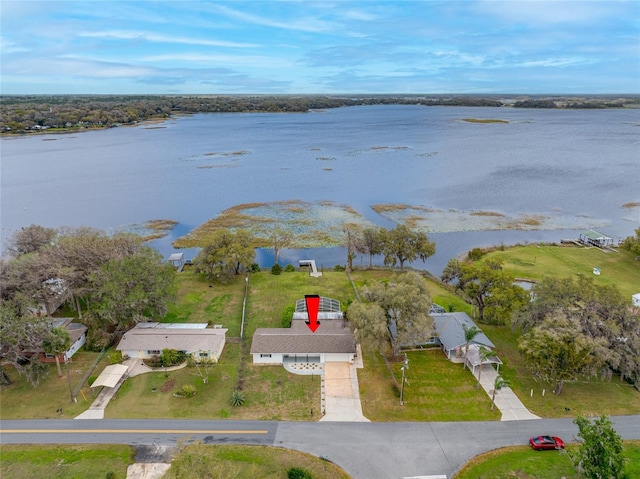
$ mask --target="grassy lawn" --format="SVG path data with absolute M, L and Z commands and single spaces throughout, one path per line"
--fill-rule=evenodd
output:
M 287 470 L 294 467 L 301 468 L 311 473 L 311 477 L 319 479 L 349 479 L 348 475 L 335 465 L 305 453 L 289 450 L 263 446 L 247 446 L 205 445 L 197 443 L 184 448 L 173 461 L 171 467 L 163 477 L 165 479 L 206 479 L 214 477 L 219 478 L 246 478 L 287 479 Z
M 85 384 L 77 395 L 77 403 L 71 403 L 69 385 L 64 366 L 62 379 L 58 377 L 55 363 L 49 364 L 49 374 L 36 389 L 12 368 L 6 367 L 5 370 L 13 382 L 12 386 L 0 388 L 0 419 L 32 419 L 73 418 L 87 409 L 93 401 L 93 396 L 96 392 Z M 69 363 L 68 367 L 72 388 L 76 387 L 99 354 L 82 350 L 73 356 L 73 362 Z M 109 364 L 108 355 L 104 355 L 93 374 L 97 375 Z M 61 415 L 57 412 L 59 408 L 63 409 Z
M 556 385 L 534 380 L 524 365 L 517 349 L 518 334 L 506 326 L 481 325 L 481 328 L 496 346 L 496 352 L 504 364 L 500 366 L 500 374 L 509 380 L 512 389 L 529 410 L 542 417 L 574 417 L 578 414 L 589 415 L 593 414 L 622 415 L 640 413 L 640 393 L 630 385 L 615 375 L 611 381 L 602 381 L 597 378 L 587 378 L 575 383 L 565 383 L 561 395 L 557 396 L 551 392 Z M 545 395 L 541 396 L 544 388 Z M 533 396 L 530 395 L 533 388 Z
M 584 476 L 577 474 L 566 452 L 548 451 L 537 452 L 526 446 L 515 446 L 491 451 L 485 454 L 478 456 L 470 461 L 455 475 L 453 479 L 476 479 L 481 478 L 504 479 L 514 478 L 525 479 L 554 479 L 562 477 L 568 479 L 578 479 Z M 625 446 L 625 455 L 629 461 L 626 470 L 629 478 L 640 477 L 640 441 L 626 441 Z
M 180 323 L 199 323 L 220 324 L 229 329 L 227 337 L 236 337 L 240 336 L 240 327 L 245 286 L 244 280 L 238 279 L 228 284 L 210 283 L 203 277 L 193 272 L 193 268 L 187 267 L 182 273 L 175 275 L 178 288 L 177 295 L 178 300 L 176 304 L 172 304 L 163 322 Z
M 237 385 L 240 344 L 227 344 L 220 362 L 210 368 L 206 385 L 195 368 L 188 367 L 174 371 L 150 373 L 127 379 L 105 411 L 105 418 L 167 418 L 202 419 L 310 420 L 310 408 L 314 408 L 317 416 L 320 406 L 320 381 L 318 377 L 292 375 L 279 366 L 256 366 L 249 364 L 245 365 L 243 388 L 246 401 L 242 407 L 233 407 L 230 402 L 231 396 Z M 173 393 L 179 390 L 185 383 L 196 386 L 196 395 L 190 398 L 175 397 Z
M 169 470 L 163 477 L 167 479 L 202 479 L 214 477 L 251 477 L 285 479 L 287 470 L 293 467 L 303 468 L 311 473 L 312 477 L 319 479 L 348 479 L 348 475 L 335 465 L 308 454 L 286 449 L 262 446 L 216 445 L 206 445 L 195 443 L 184 448 L 175 457 Z M 104 478 L 111 471 L 114 479 L 125 479 L 128 465 L 134 462 L 135 450 L 129 446 L 119 445 L 45 445 L 41 446 L 19 445 L 3 445 L 1 449 L 0 476 L 13 479 L 29 479 L 43 477 L 50 479 L 67 479 Z
M 263 271 L 249 275 L 249 298 L 247 308 L 247 321 L 245 325 L 245 338 L 251 338 L 255 330 L 262 327 L 281 327 L 281 313 L 287 305 L 295 306 L 296 300 L 303 299 L 306 294 L 317 294 L 335 299 L 341 302 L 341 307 L 346 308 L 349 303 L 355 299 L 355 293 L 345 273 L 332 271 L 324 272 L 322 277 L 313 278 L 306 271 L 284 272 L 279 275 L 273 275 L 268 271 Z
M 134 462 L 135 451 L 129 446 L 121 445 L 48 445 L 36 446 L 14 445 L 3 445 L 1 449 L 2 461 L 0 461 L 0 477 L 15 479 L 30 479 L 37 478 L 60 479 L 69 479 L 104 478 L 111 471 L 114 479 L 125 479 L 127 467 Z
M 311 409 L 315 409 L 313 419 L 317 419 L 320 408 L 320 381 L 319 377 L 292 375 L 279 366 L 252 365 L 249 350 L 253 333 L 257 327 L 280 327 L 282 309 L 309 294 L 318 294 L 335 298 L 345 302 L 353 298 L 354 294 L 345 273 L 329 272 L 318 278 L 311 278 L 307 272 L 292 272 L 274 276 L 267 270 L 249 276 L 249 299 L 247 304 L 244 337 L 242 343 L 228 342 L 219 363 L 210 369 L 208 385 L 194 368 L 186 368 L 168 373 L 168 378 L 161 372 L 129 378 L 119 392 L 116 400 L 111 402 L 104 413 L 107 418 L 158 418 L 162 417 L 183 418 L 216 418 L 292 420 L 311 420 Z M 214 322 L 228 327 L 239 335 L 245 283 L 244 278 L 239 278 L 230 285 L 209 287 L 207 282 L 189 272 L 179 275 L 180 290 L 178 303 L 175 309 L 176 317 L 187 317 L 189 321 L 209 321 L 211 305 L 225 303 L 228 316 L 215 318 Z M 246 403 L 241 407 L 231 407 L 230 402 L 231 394 L 237 388 L 240 375 Z M 191 398 L 177 398 L 172 395 L 184 384 L 193 384 L 198 392 Z M 183 314 L 183 304 L 187 313 Z
M 463 371 L 462 364 L 454 364 L 447 360 L 439 349 L 408 352 L 409 368 L 406 374 L 407 383 L 404 390 L 404 405 L 400 406 L 399 395 L 380 354 L 370 352 L 364 353 L 365 368 L 357 370 L 364 416 L 373 421 L 453 421 L 476 420 L 499 420 L 501 415 L 497 409 L 491 410 L 491 401 L 483 388 L 476 389 L 476 380 L 468 370 Z M 391 364 L 397 383 L 401 384 L 401 363 L 397 362 Z
M 579 274 L 586 275 L 592 278 L 597 285 L 616 285 L 621 292 L 630 299 L 631 295 L 639 292 L 640 278 L 640 262 L 636 261 L 631 253 L 621 250 L 617 252 L 607 252 L 595 247 L 586 248 L 567 246 L 553 246 L 532 245 L 508 248 L 503 251 L 493 251 L 487 254 L 482 258 L 502 258 L 504 269 L 512 273 L 519 278 L 538 280 L 545 276 L 566 277 L 574 277 Z M 593 275 L 593 267 L 598 267 L 602 270 L 600 275 Z

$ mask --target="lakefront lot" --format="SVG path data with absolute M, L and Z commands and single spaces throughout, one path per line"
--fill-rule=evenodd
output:
M 171 308 L 165 320 L 169 322 L 207 322 L 228 327 L 227 342 L 220 362 L 207 370 L 188 367 L 170 372 L 160 371 L 129 378 L 105 410 L 105 418 L 213 418 L 293 420 L 318 420 L 320 416 L 320 377 L 291 375 L 279 366 L 254 366 L 249 351 L 253 332 L 260 327 L 280 327 L 282 311 L 308 293 L 339 299 L 343 308 L 356 299 L 355 288 L 387 278 L 392 272 L 384 269 L 353 271 L 353 285 L 345 272 L 327 271 L 319 278 L 310 277 L 308 272 L 296 271 L 273 275 L 267 270 L 249 274 L 245 322 L 240 339 L 245 281 L 241 276 L 228 285 L 211 284 L 188 269 L 178 275 L 178 303 Z M 389 361 L 387 366 L 380 352 L 364 349 L 364 369 L 358 370 L 361 397 L 364 415 L 373 421 L 416 421 L 499 420 L 500 414 L 491 408 L 490 399 L 482 389 L 476 389 L 476 379 L 459 364 L 450 363 L 439 350 L 409 351 L 409 367 L 404 406 L 400 406 L 390 371 L 401 381 L 400 363 Z M 610 382 L 592 378 L 567 385 L 560 396 L 551 395 L 552 385 L 533 380 L 517 352 L 517 334 L 510 327 L 479 325 L 496 345 L 496 352 L 503 362 L 500 371 L 527 408 L 541 417 L 571 417 L 578 413 L 618 415 L 640 413 L 640 393 L 615 375 Z M 627 291 L 640 283 L 640 268 L 625 252 L 605 253 L 599 250 L 532 245 L 491 252 L 504 258 L 506 270 L 518 265 L 517 276 L 534 279 L 559 271 L 561 277 L 571 272 L 588 274 L 596 261 L 604 273 L 595 280 L 609 282 L 613 277 L 620 290 Z M 69 366 L 69 377 L 58 378 L 53 365 L 47 378 L 35 390 L 13 371 L 8 371 L 14 385 L 2 389 L 1 418 L 43 418 L 74 417 L 90 406 L 95 394 L 86 384 L 78 390 L 78 403 L 71 403 L 69 387 L 78 388 L 85 373 L 98 357 L 97 353 L 81 351 Z M 430 293 L 434 302 L 471 315 L 471 307 L 433 280 L 428 280 Z M 189 398 L 176 397 L 172 394 L 186 384 L 196 386 L 196 396 Z M 230 402 L 233 390 L 241 389 L 245 398 L 244 406 L 233 407 Z M 112 356 L 110 351 L 101 358 L 91 377 L 95 377 L 109 363 Z
M 189 368 L 145 374 L 128 379 L 104 412 L 107 418 L 220 418 L 318 421 L 320 408 L 320 377 L 291 375 L 279 366 L 253 366 L 248 352 L 253 332 L 259 327 L 279 327 L 282 310 L 307 294 L 319 294 L 340 300 L 343 308 L 356 299 L 356 290 L 374 281 L 383 281 L 393 273 L 386 269 L 358 270 L 351 273 L 352 283 L 345 272 L 325 271 L 321 278 L 313 278 L 305 271 L 285 272 L 275 277 L 268 270 L 250 274 L 248 284 L 241 276 L 229 285 L 211 284 L 188 269 L 177 275 L 178 300 L 164 319 L 168 322 L 207 322 L 228 328 L 227 342 L 220 362 L 206 371 Z M 500 420 L 500 415 L 469 371 L 447 360 L 439 349 L 408 351 L 407 383 L 402 407 L 391 374 L 400 382 L 402 363 L 385 360 L 378 351 L 363 350 L 364 368 L 357 370 L 364 416 L 373 421 L 435 421 Z M 509 327 L 479 325 L 496 346 L 496 352 L 504 363 L 499 370 L 528 409 L 542 417 L 573 417 L 577 415 L 620 415 L 640 413 L 640 393 L 615 375 L 610 382 L 587 378 L 567 385 L 560 397 L 549 393 L 553 387 L 531 379 L 517 351 L 518 334 Z M 69 375 L 58 378 L 53 364 L 48 377 L 35 389 L 13 371 L 8 371 L 15 384 L 1 389 L 0 418 L 73 418 L 88 408 L 96 394 L 83 380 L 92 366 L 98 364 L 88 377 L 93 378 L 114 359 L 112 348 L 102 358 L 96 353 L 80 351 L 69 366 Z M 533 245 L 499 250 L 489 255 L 500 255 L 506 268 L 525 279 L 539 279 L 546 275 L 588 274 L 596 261 L 603 273 L 595 281 L 615 285 L 625 292 L 640 284 L 640 268 L 627 253 L 605 253 L 598 250 Z M 85 477 L 89 471 L 123 477 L 125 467 L 133 461 L 134 451 L 129 446 L 71 447 L 55 450 L 48 446 L 3 446 L 2 474 L 18 478 L 36 477 L 44 472 L 50 477 Z M 192 463 L 195 454 L 203 468 L 215 463 L 224 476 L 241 471 L 272 477 L 293 464 L 314 472 L 313 477 L 347 477 L 321 460 L 281 449 L 196 445 L 179 452 L 175 464 Z M 496 451 L 473 460 L 460 472 L 460 477 L 513 477 L 514 471 L 550 471 L 542 477 L 575 477 L 565 454 L 532 454 L 527 447 Z M 433 301 L 455 311 L 473 312 L 471 306 L 430 277 L 427 285 Z M 172 394 L 186 384 L 194 385 L 197 393 L 193 398 L 179 398 Z M 247 401 L 238 408 L 230 404 L 232 392 L 240 387 Z M 628 443 L 626 455 L 633 462 L 638 454 L 638 443 Z M 245 323 L 242 329 L 242 311 L 246 285 L 247 295 Z M 70 384 L 78 393 L 78 403 L 70 402 Z M 95 462 L 96 454 L 111 457 L 104 464 Z

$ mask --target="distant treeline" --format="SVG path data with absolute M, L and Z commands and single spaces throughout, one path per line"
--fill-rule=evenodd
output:
M 2 96 L 0 107 L 0 134 L 10 134 L 36 132 L 51 129 L 73 131 L 83 129 L 113 127 L 157 119 L 165 119 L 173 115 L 209 112 L 305 112 L 313 110 L 362 105 L 398 104 L 440 106 L 450 106 L 548 108 L 611 108 L 640 107 L 640 96 L 615 97 L 611 96 L 571 97 L 540 97 L 522 96 L 506 99 L 501 95 L 430 95 L 405 95 L 329 96 L 283 95 L 159 96 L 110 95 L 106 96 L 82 95 L 55 96 L 30 95 L 26 96 Z

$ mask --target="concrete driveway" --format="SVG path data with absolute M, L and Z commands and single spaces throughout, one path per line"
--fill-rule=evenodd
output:
M 369 422 L 362 412 L 356 368 L 354 364 L 335 362 L 326 362 L 324 365 L 324 386 L 325 414 L 320 421 L 337 421 L 360 422 Z

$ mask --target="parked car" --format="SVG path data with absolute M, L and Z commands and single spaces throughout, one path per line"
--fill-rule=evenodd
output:
M 550 436 L 547 435 L 543 436 L 531 437 L 529 440 L 529 445 L 535 450 L 555 450 L 564 449 L 565 445 L 564 441 L 560 438 L 555 436 Z

